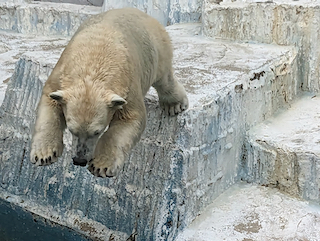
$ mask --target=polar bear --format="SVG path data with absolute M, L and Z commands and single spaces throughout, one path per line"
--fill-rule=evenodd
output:
M 100 177 L 111 177 L 116 175 L 121 168 L 129 152 L 139 140 L 145 128 L 146 122 L 146 110 L 144 104 L 144 98 L 151 85 L 157 90 L 160 104 L 168 115 L 175 115 L 188 108 L 188 100 L 184 87 L 174 78 L 172 66 L 172 48 L 170 39 L 164 28 L 158 21 L 137 9 L 126 8 L 108 11 L 88 18 L 79 28 L 66 47 L 44 86 L 38 107 L 36 121 L 32 140 L 30 158 L 31 162 L 37 165 L 48 165 L 54 163 L 63 151 L 63 131 L 67 128 L 77 140 L 76 156 L 72 159 L 76 165 L 86 166 L 93 175 Z

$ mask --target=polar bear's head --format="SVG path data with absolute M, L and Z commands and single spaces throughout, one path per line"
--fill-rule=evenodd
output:
M 81 87 L 64 90 L 60 90 L 50 93 L 50 97 L 61 104 L 67 128 L 78 141 L 76 155 L 73 159 L 75 164 L 82 165 L 86 165 L 93 157 L 94 150 L 97 142 L 108 126 L 116 110 L 121 109 L 123 105 L 127 103 L 125 99 L 114 93 L 104 93 L 101 91 L 97 91 L 87 90 L 81 91 Z

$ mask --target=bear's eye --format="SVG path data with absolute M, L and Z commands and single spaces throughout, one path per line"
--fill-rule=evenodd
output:
M 98 130 L 94 132 L 95 137 L 96 136 L 100 134 L 100 131 Z

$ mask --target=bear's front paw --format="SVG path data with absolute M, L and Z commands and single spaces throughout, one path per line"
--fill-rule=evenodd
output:
M 116 176 L 122 167 L 123 166 L 123 162 L 122 158 L 118 157 L 99 156 L 95 158 L 89 163 L 88 169 L 94 176 L 99 177 L 104 177 L 102 178 Z
M 58 157 L 62 155 L 63 149 L 63 143 L 56 140 L 46 141 L 44 139 L 35 137 L 32 143 L 30 157 L 31 164 L 32 163 L 38 166 L 40 166 L 49 165 L 57 161 Z
M 160 105 L 163 109 L 165 113 L 171 116 L 172 116 L 176 115 L 180 113 L 188 108 L 188 99 L 186 96 L 182 98 L 181 101 L 175 102 L 164 101 L 160 101 Z

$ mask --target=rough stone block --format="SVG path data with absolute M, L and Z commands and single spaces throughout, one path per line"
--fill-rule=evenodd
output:
M 178 236 L 177 241 L 201 241 L 224 240 L 240 240 L 244 241 L 259 240 L 320 240 L 320 208 L 305 201 L 295 199 L 284 194 L 276 189 L 241 183 L 235 185 L 220 196 L 211 204 L 207 207 L 203 213 L 198 217 L 194 221 L 189 227 Z
M 201 21 L 202 0 L 175 0 L 171 1 L 167 0 L 159 0 L 155 1 L 151 0 L 139 0 L 135 1 L 127 0 L 105 0 L 103 7 L 104 11 L 115 8 L 134 7 L 139 9 L 147 13 L 157 19 L 161 23 L 166 26 L 178 23 L 199 22 Z
M 36 1 L 48 2 L 65 3 L 70 3 L 84 5 L 101 6 L 102 6 L 103 2 L 103 0 L 33 0 Z
M 34 2 L 30 3 L 20 2 L 11 2 L 0 0 L 0 29 L 5 30 L 9 30 L 25 34 L 34 34 L 42 36 L 53 35 L 72 36 L 80 25 L 89 15 L 96 14 L 101 12 L 101 7 L 89 6 L 84 6 L 73 4 L 66 4 L 68 3 L 61 4 L 45 2 Z
M 280 113 L 274 117 L 250 130 L 244 146 L 245 157 L 242 164 L 242 175 L 244 180 L 270 186 L 276 187 L 292 195 L 311 201 L 320 203 L 320 167 L 319 128 L 320 98 L 313 95 L 306 95 L 293 104 L 289 110 Z
M 319 2 L 302 1 L 272 1 L 272 3 L 267 1 L 257 2 L 244 1 L 242 2 L 222 2 L 220 4 L 214 4 L 214 0 L 209 0 L 204 2 L 202 21 L 204 34 L 211 37 L 240 41 L 246 41 L 250 42 L 254 41 L 262 43 L 274 43 L 280 45 L 292 45 L 297 46 L 299 50 L 297 58 L 299 69 L 297 77 L 301 79 L 301 88 L 308 91 L 320 91 L 320 72 L 319 68 L 320 64 L 320 42 L 318 41 L 320 37 L 320 6 Z
M 40 50 L 36 53 L 27 53 L 18 61 L 13 75 L 9 83 L 3 103 L 0 109 L 0 193 L 2 198 L 10 196 L 11 202 L 48 219 L 69 227 L 88 236 L 104 239 L 112 237 L 117 241 L 136 236 L 137 240 L 174 240 L 180 230 L 187 226 L 203 209 L 225 190 L 239 180 L 239 163 L 243 156 L 243 145 L 246 131 L 251 127 L 271 116 L 278 109 L 289 104 L 299 91 L 297 76 L 296 48 L 261 44 L 240 44 L 223 41 L 216 41 L 200 36 L 200 24 L 185 24 L 168 27 L 174 46 L 174 64 L 176 77 L 185 85 L 190 101 L 190 109 L 177 117 L 166 117 L 159 108 L 156 93 L 152 89 L 146 98 L 146 104 L 148 116 L 147 126 L 141 140 L 132 152 L 123 169 L 117 177 L 108 179 L 95 178 L 84 168 L 71 164 L 72 141 L 70 135 L 66 132 L 64 156 L 56 163 L 47 167 L 35 167 L 29 161 L 30 134 L 35 117 L 35 109 L 41 93 L 43 82 L 52 68 L 53 59 L 57 60 L 59 56 L 58 51 L 52 51 L 49 62 Z M 14 34 L 8 44 L 15 41 Z

